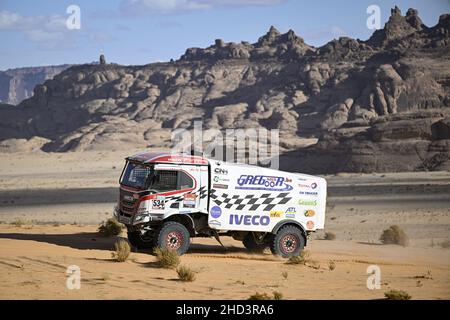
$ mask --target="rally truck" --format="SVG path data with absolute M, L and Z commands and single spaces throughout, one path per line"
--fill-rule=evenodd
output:
M 191 237 L 215 237 L 220 243 L 220 236 L 230 236 L 242 242 L 247 249 L 253 251 L 261 251 L 268 247 L 275 254 L 284 257 L 299 255 L 306 244 L 310 233 L 324 228 L 327 186 L 326 180 L 320 177 L 303 174 L 287 172 L 243 164 L 230 163 L 187 154 L 157 153 L 144 152 L 128 157 L 120 178 L 120 189 L 119 200 L 114 212 L 115 217 L 127 227 L 129 243 L 137 248 L 159 248 L 177 251 L 181 255 L 188 250 Z

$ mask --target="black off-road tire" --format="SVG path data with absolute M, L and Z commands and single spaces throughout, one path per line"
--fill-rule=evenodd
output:
M 246 249 L 250 251 L 250 252 L 254 252 L 259 253 L 263 252 L 266 247 L 268 247 L 268 245 L 266 243 L 260 244 L 257 243 L 254 238 L 253 234 L 250 231 L 244 238 L 242 242 Z
M 305 245 L 305 237 L 301 229 L 292 225 L 288 225 L 281 228 L 276 234 L 273 240 L 271 245 L 271 249 L 272 253 L 283 257 L 284 258 L 288 258 L 294 256 L 299 256 Z
M 159 229 L 155 238 L 155 246 L 161 249 L 175 250 L 180 255 L 184 254 L 188 250 L 190 243 L 190 234 L 187 228 L 183 224 L 173 221 L 168 221 L 163 224 Z
M 128 232 L 128 240 L 132 246 L 138 249 L 152 249 L 155 245 L 154 236 L 154 232 L 149 231 L 145 234 L 144 235 L 139 231 L 131 231 L 133 232 Z

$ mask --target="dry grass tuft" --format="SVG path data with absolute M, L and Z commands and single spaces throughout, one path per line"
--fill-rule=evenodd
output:
M 128 258 L 130 254 L 130 246 L 126 240 L 122 239 L 120 239 L 120 240 L 116 242 L 114 246 L 115 252 L 112 252 L 112 257 L 116 259 L 119 262 L 125 262 Z
M 409 239 L 407 235 L 399 226 L 395 225 L 393 225 L 388 229 L 384 230 L 381 236 L 380 237 L 380 241 L 384 244 L 396 244 L 404 246 L 407 246 L 409 243 Z
M 411 296 L 406 292 L 402 290 L 391 290 L 389 291 L 384 293 L 385 296 L 387 300 L 410 300 L 411 298 Z
M 325 240 L 334 240 L 336 239 L 336 235 L 334 233 L 330 232 L 325 232 L 324 239 Z
M 155 248 L 154 251 L 154 255 L 155 253 L 158 263 L 158 264 L 161 268 L 174 269 L 180 264 L 180 257 L 176 251 L 165 249 Z
M 117 221 L 118 220 L 114 218 L 110 218 L 105 222 L 104 222 L 99 226 L 98 231 L 100 235 L 108 237 L 120 235 L 125 226 Z
M 178 277 L 181 281 L 186 282 L 191 282 L 195 280 L 195 272 L 190 269 L 189 267 L 181 265 L 181 266 L 178 267 L 176 271 L 177 271 Z
M 282 300 L 283 298 L 283 297 L 282 293 L 275 291 L 272 296 L 271 296 L 266 293 L 261 293 L 257 292 L 249 297 L 247 300 Z

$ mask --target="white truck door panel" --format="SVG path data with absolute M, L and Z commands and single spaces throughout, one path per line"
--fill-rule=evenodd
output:
M 317 177 L 274 170 L 252 166 L 238 165 L 215 161 L 211 161 L 211 184 L 208 222 L 211 228 L 222 230 L 233 230 L 269 232 L 280 222 L 286 220 L 293 220 L 301 224 L 307 230 L 314 230 L 323 226 L 325 212 L 326 190 L 326 183 L 324 179 Z

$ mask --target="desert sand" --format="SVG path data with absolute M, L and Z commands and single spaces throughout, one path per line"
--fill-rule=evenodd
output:
M 288 265 L 285 260 L 267 253 L 259 255 L 247 253 L 241 243 L 224 237 L 224 249 L 213 239 L 193 239 L 190 251 L 180 259 L 196 272 L 196 281 L 189 283 L 179 282 L 175 271 L 157 268 L 155 257 L 147 251 L 133 252 L 127 262 L 120 263 L 113 260 L 110 253 L 118 237 L 102 238 L 96 232 L 99 223 L 111 217 L 124 157 L 137 150 L 112 152 L 24 153 L 1 154 L 0 159 L 0 279 L 2 284 L 1 299 L 244 299 L 257 292 L 281 292 L 286 299 L 378 299 L 384 297 L 384 292 L 393 289 L 405 290 L 415 299 L 450 299 L 450 250 L 441 246 L 450 236 L 450 172 L 440 172 L 365 174 L 341 174 L 325 176 L 329 184 L 328 205 L 325 230 L 336 234 L 336 241 L 323 240 L 324 230 L 313 234 L 306 248 L 314 261 L 310 266 Z M 379 238 L 381 232 L 393 224 L 399 225 L 410 237 L 410 246 L 380 245 Z M 81 270 L 81 290 L 66 289 L 66 267 L 77 264 Z M 370 264 L 381 267 L 381 290 L 370 290 L 366 288 L 367 268 Z M 330 261 L 335 263 L 335 270 L 329 270 Z

